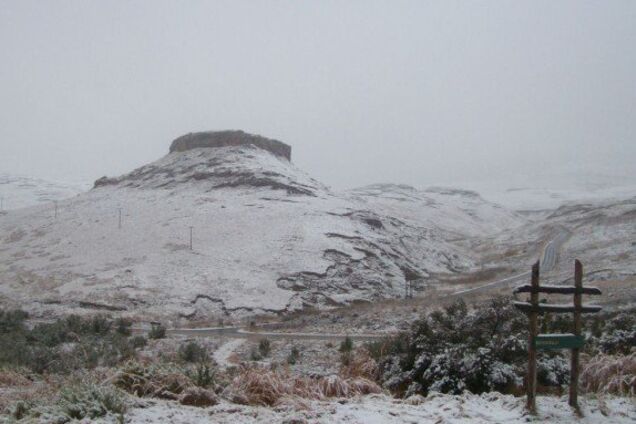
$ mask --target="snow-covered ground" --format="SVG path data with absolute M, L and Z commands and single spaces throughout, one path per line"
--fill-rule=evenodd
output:
M 53 208 L 52 202 L 69 198 L 86 191 L 90 188 L 88 185 L 80 183 L 68 183 L 55 181 L 51 181 L 25 176 L 21 176 L 5 174 L 0 174 L 0 198 L 2 198 L 2 210 L 13 210 L 37 205 L 48 204 Z
M 205 319 L 221 316 L 296 310 L 305 306 L 334 306 L 354 301 L 402 296 L 406 279 L 430 279 L 432 275 L 457 273 L 476 267 L 479 257 L 454 241 L 468 237 L 485 237 L 523 224 L 526 219 L 480 198 L 476 193 L 442 189 L 422 191 L 396 186 L 376 186 L 343 193 L 332 192 L 287 161 L 258 148 L 244 147 L 204 148 L 175 153 L 118 178 L 100 179 L 93 191 L 59 202 L 57 219 L 49 205 L 10 212 L 0 218 L 0 300 L 37 312 L 67 312 L 69 307 L 90 310 L 128 311 L 137 315 Z M 192 250 L 189 238 L 192 226 Z
M 636 196 L 636 175 L 618 175 L 584 172 L 546 173 L 538 173 L 534 175 L 518 175 L 496 181 L 467 181 L 456 186 L 477 191 L 486 199 L 512 210 L 525 211 L 535 211 L 555 209 L 566 204 L 589 202 L 610 202 L 630 197 Z
M 339 423 L 358 424 L 422 423 L 469 424 L 502 423 L 512 424 L 534 422 L 557 423 L 633 423 L 636 419 L 636 402 L 628 398 L 581 399 L 582 417 L 577 416 L 567 403 L 567 398 L 549 397 L 538 397 L 538 416 L 530 416 L 525 409 L 525 399 L 497 393 L 478 395 L 466 394 L 454 396 L 433 393 L 426 398 L 415 397 L 402 401 L 383 395 L 369 395 L 356 398 L 330 401 L 310 401 L 293 399 L 275 408 L 241 406 L 223 402 L 211 408 L 199 408 L 183 406 L 175 402 L 150 400 L 140 401 L 140 407 L 133 409 L 126 414 L 126 423 L 143 423 L 170 422 L 174 424 L 199 423 L 237 424 L 260 423 Z M 104 421 L 115 422 L 113 418 Z

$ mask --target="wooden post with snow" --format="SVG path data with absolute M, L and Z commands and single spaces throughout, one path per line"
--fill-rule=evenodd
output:
M 577 259 L 575 262 L 575 275 L 574 279 L 575 287 L 574 297 L 573 301 L 575 310 L 574 313 L 574 336 L 581 337 L 581 318 L 582 296 L 582 278 L 583 270 L 581 262 Z M 575 408 L 578 408 L 578 388 L 579 366 L 579 356 L 580 348 L 576 347 L 572 349 L 571 356 L 571 369 L 570 376 L 569 399 L 569 405 Z
M 531 285 L 526 285 L 515 288 L 514 293 L 531 293 L 530 302 L 514 302 L 515 307 L 529 315 L 529 344 L 528 349 L 529 355 L 528 371 L 526 388 L 527 400 L 527 407 L 532 413 L 536 413 L 536 368 L 537 350 L 562 349 L 571 349 L 571 362 L 569 396 L 569 405 L 578 410 L 578 399 L 579 353 L 584 341 L 581 331 L 582 327 L 581 313 L 595 313 L 600 311 L 602 307 L 595 305 L 582 305 L 582 294 L 595 295 L 600 295 L 601 291 L 594 287 L 583 287 L 582 281 L 583 273 L 582 263 L 575 259 L 575 267 L 574 286 L 539 286 L 539 261 L 533 265 Z M 546 312 L 561 313 L 574 313 L 573 334 L 537 334 L 537 325 L 538 315 Z M 573 305 L 545 304 L 539 304 L 538 298 L 539 293 L 554 294 L 573 294 Z
M 529 338 L 528 359 L 527 382 L 526 390 L 527 392 L 527 408 L 533 412 L 536 410 L 536 382 L 537 366 L 536 362 L 537 356 L 536 349 L 534 345 L 534 340 L 538 333 L 538 312 L 536 309 L 538 306 L 539 281 L 540 265 L 538 260 L 532 267 L 531 285 L 532 289 L 531 296 L 531 304 L 533 309 L 529 314 Z

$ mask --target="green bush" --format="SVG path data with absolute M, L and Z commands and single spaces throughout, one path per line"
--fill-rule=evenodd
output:
M 66 373 L 75 370 L 100 366 L 111 366 L 135 356 L 135 349 L 140 346 L 140 339 L 131 339 L 118 330 L 119 326 L 103 315 L 99 315 L 87 318 L 71 315 L 49 323 L 39 323 L 29 330 L 24 324 L 27 314 L 21 311 L 0 311 L 0 366 L 24 366 L 37 373 L 53 372 Z
M 151 329 L 148 334 L 148 338 L 151 339 L 162 339 L 166 337 L 166 327 L 159 323 L 153 323 L 151 327 Z
M 208 364 L 204 363 L 199 363 L 194 371 L 187 372 L 187 374 L 194 384 L 198 386 L 203 388 L 207 388 L 214 385 L 216 379 L 216 375 L 212 368 Z
M 352 351 L 353 349 L 353 341 L 349 336 L 345 336 L 347 337 L 342 341 L 338 350 L 342 353 L 347 353 Z
M 193 341 L 190 341 L 185 344 L 180 346 L 178 350 L 178 356 L 180 360 L 187 362 L 193 363 L 198 362 L 196 363 L 204 362 L 209 360 L 209 355 L 206 348 Z
M 131 326 L 132 328 L 132 321 L 128 319 L 124 318 L 118 318 L 115 322 L 116 332 L 124 336 L 130 336 L 132 333 Z
M 147 339 L 143 336 L 140 335 L 132 337 L 130 341 L 133 347 L 137 349 L 144 347 L 147 345 Z
M 258 350 L 262 357 L 266 357 L 270 354 L 271 348 L 271 344 L 269 340 L 265 338 L 260 340 L 258 346 Z
M 28 314 L 21 310 L 12 310 L 6 311 L 0 310 L 0 334 L 4 334 L 24 331 L 24 321 L 28 318 Z
M 291 365 L 295 365 L 297 363 L 300 356 L 300 352 L 296 346 L 293 346 L 287 358 L 287 363 Z
M 71 419 L 81 420 L 87 418 L 93 419 L 104 416 L 110 413 L 122 416 L 126 411 L 126 404 L 122 395 L 118 390 L 110 386 L 100 386 L 92 384 L 83 384 L 62 389 L 57 406 L 62 413 Z

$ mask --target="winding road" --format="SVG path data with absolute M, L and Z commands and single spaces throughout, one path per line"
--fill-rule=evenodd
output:
M 557 228 L 558 234 L 545 245 L 540 263 L 541 271 L 544 272 L 549 272 L 555 267 L 559 250 L 570 234 L 564 227 Z M 508 285 L 514 283 L 518 283 L 529 278 L 531 275 L 531 271 L 527 271 L 522 273 L 508 277 L 479 286 L 457 291 L 451 294 L 451 296 L 455 296 L 484 291 L 495 287 Z

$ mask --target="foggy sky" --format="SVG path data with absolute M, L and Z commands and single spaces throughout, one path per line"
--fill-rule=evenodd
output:
M 292 144 L 294 162 L 312 176 L 339 189 L 386 181 L 425 186 L 480 179 L 499 179 L 561 171 L 604 172 L 635 176 L 636 148 L 636 1 L 432 1 L 111 1 L 14 1 L 0 1 L 0 171 L 57 179 L 91 181 L 103 175 L 118 175 L 165 155 L 173 138 L 191 131 L 238 128 Z

